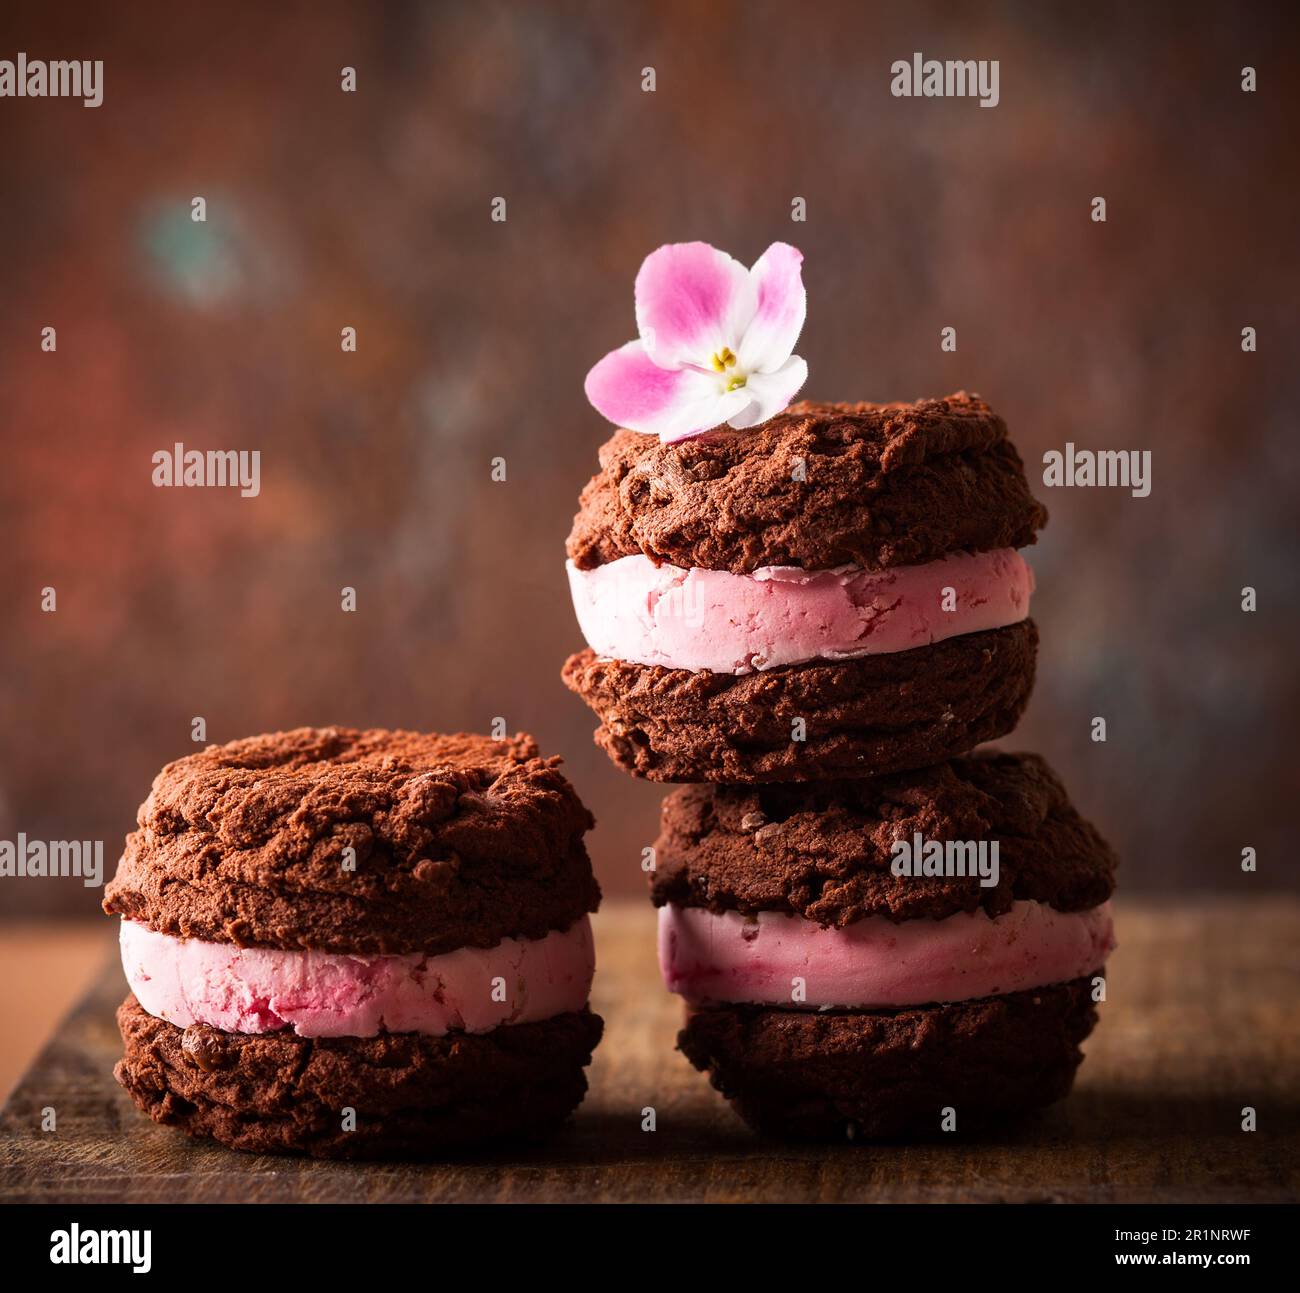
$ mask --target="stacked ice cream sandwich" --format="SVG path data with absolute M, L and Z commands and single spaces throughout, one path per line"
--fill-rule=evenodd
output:
M 563 679 L 599 716 L 596 740 L 620 768 L 655 781 L 694 783 L 665 799 L 651 894 L 660 911 L 660 961 L 667 986 L 688 1002 L 679 1046 L 754 1127 L 799 1135 L 885 1137 L 968 1129 L 1054 1101 L 1068 1093 L 1104 987 L 1115 857 L 1038 756 L 971 750 L 1012 730 L 1032 691 L 1037 634 L 1028 612 L 1034 577 L 1020 554 L 1045 521 L 1001 417 L 967 393 L 907 405 L 785 403 L 781 378 L 804 315 L 796 252 L 776 245 L 750 270 L 748 289 L 713 249 L 694 244 L 655 252 L 637 280 L 640 340 L 602 360 L 588 379 L 588 397 L 623 428 L 600 450 L 600 470 L 584 490 L 568 545 L 570 587 L 588 649 L 569 658 Z
M 982 402 L 964 395 L 907 406 L 799 404 L 751 431 L 725 430 L 670 444 L 622 430 L 600 450 L 601 471 L 586 487 L 568 544 L 570 584 L 588 649 L 567 661 L 564 679 L 602 719 L 597 739 L 620 768 L 657 780 L 751 784 L 877 774 L 933 764 L 1012 729 L 1032 687 L 1037 635 L 1028 611 L 1033 575 L 1016 548 L 1031 543 L 1046 514 L 1032 497 L 1004 425 Z
M 508 739 L 333 729 L 299 729 L 211 747 L 169 765 L 157 776 L 104 901 L 105 911 L 121 916 L 121 959 L 132 992 L 117 1014 L 126 1052 L 114 1075 L 151 1118 L 241 1149 L 336 1157 L 417 1156 L 455 1146 L 547 1129 L 566 1118 L 584 1097 L 586 1066 L 603 1027 L 587 1005 L 595 961 L 588 917 L 600 900 L 582 838 L 593 820 L 557 767 L 525 734 Z

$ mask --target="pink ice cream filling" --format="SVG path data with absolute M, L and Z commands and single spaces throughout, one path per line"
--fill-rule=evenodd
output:
M 586 1006 L 596 963 L 590 923 L 585 916 L 565 931 L 552 931 L 539 940 L 506 939 L 489 949 L 463 948 L 439 955 L 412 954 L 361 956 L 315 951 L 288 951 L 172 937 L 123 919 L 120 936 L 122 964 L 133 993 L 147 1013 L 181 1027 L 202 1023 L 229 1032 L 255 1034 L 290 1030 L 304 1037 L 370 1037 L 387 1031 L 442 1035 L 452 1032 L 483 1033 L 503 1025 L 539 1021 Z
M 1034 574 L 1015 548 L 976 553 L 952 553 L 937 561 L 872 573 L 852 566 L 816 571 L 780 566 L 762 567 L 749 574 L 656 564 L 642 554 L 626 556 L 586 571 L 566 565 L 576 614 L 586 642 L 599 656 L 667 668 L 738 674 L 819 660 L 837 660 L 903 651 L 953 637 L 1015 624 L 1027 618 Z
M 830 1008 L 881 1009 L 970 1000 L 1061 983 L 1099 971 L 1115 945 L 1110 903 L 1079 912 L 1060 912 L 1037 901 L 1017 901 L 1006 913 L 992 918 L 982 911 L 895 923 L 883 916 L 870 916 L 840 928 L 828 928 L 796 915 L 763 911 L 754 917 L 667 905 L 659 911 L 659 958 L 668 989 L 695 1004 L 746 1003 L 809 1009 Z

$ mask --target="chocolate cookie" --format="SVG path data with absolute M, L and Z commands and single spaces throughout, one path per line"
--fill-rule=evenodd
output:
M 760 426 L 738 432 L 725 427 L 695 438 L 663 445 L 657 438 L 621 429 L 600 451 L 600 471 L 584 489 L 566 549 L 578 569 L 589 569 L 627 555 L 643 554 L 657 563 L 747 573 L 764 566 L 792 566 L 815 570 L 851 564 L 872 571 L 931 561 L 958 550 L 981 551 L 1032 544 L 1047 511 L 1030 495 L 1022 464 L 1002 421 L 979 397 L 963 393 L 902 405 L 797 403 Z
M 934 920 L 982 908 L 989 916 L 1002 915 L 1017 901 L 1037 901 L 1067 913 L 1096 907 L 1112 896 L 1117 858 L 1105 839 L 1070 805 L 1065 789 L 1044 760 L 1037 755 L 984 751 L 919 770 L 874 778 L 752 787 L 694 785 L 677 789 L 664 799 L 652 887 L 653 902 L 754 915 L 764 911 L 796 915 L 826 926 L 843 927 L 869 916 L 886 916 L 893 921 Z M 911 840 L 917 832 L 927 839 L 999 842 L 999 882 L 986 888 L 966 877 L 896 876 L 890 871 L 895 841 Z
M 305 948 L 354 953 L 442 952 L 463 946 L 491 947 L 506 937 L 538 938 L 596 909 L 599 893 L 581 837 L 593 822 L 554 758 L 542 759 L 531 736 L 507 738 L 324 728 L 269 734 L 206 749 L 167 765 L 155 780 L 113 879 L 106 887 L 103 909 L 179 937 L 288 949 Z
M 1053 1103 L 1068 1094 L 1082 1056 L 1079 1046 L 1097 1022 L 1090 978 L 1059 985 L 960 1003 L 890 1011 L 807 1012 L 746 1006 L 724 1006 L 691 1011 L 678 1039 L 680 1048 L 756 1131 L 803 1138 L 880 1139 L 941 1134 L 946 1110 L 954 1110 L 957 1136 Z
M 662 668 L 599 658 L 589 649 L 569 657 L 562 674 L 566 685 L 584 699 L 602 721 L 594 739 L 619 767 L 650 780 L 752 784 L 877 775 L 934 764 L 1011 731 L 1025 707 L 1033 682 L 1038 635 L 1032 619 L 1002 628 L 964 635 L 910 650 L 828 663 L 813 663 L 739 675 Z
M 149 1015 L 131 995 L 116 1013 L 126 1052 L 114 1075 L 151 1119 L 241 1150 L 335 1158 L 416 1158 L 519 1134 L 534 1135 L 553 1129 L 580 1104 L 587 1087 L 583 1070 L 602 1034 L 602 1021 L 588 1010 L 559 1015 L 545 1021 L 502 1027 L 481 1035 L 388 1034 L 370 1038 L 306 1038 L 282 1032 L 253 1036 L 221 1032 L 201 1025 L 183 1029 Z M 345 1130 L 345 1110 L 354 1110 L 354 1130 Z

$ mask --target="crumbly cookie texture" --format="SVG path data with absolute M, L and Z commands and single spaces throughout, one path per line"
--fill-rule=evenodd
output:
M 545 1021 L 501 1027 L 480 1035 L 383 1034 L 370 1038 L 302 1038 L 290 1032 L 250 1035 L 226 1033 L 200 1025 L 183 1029 L 147 1014 L 131 996 L 116 1013 L 126 1052 L 113 1073 L 140 1109 L 158 1122 L 250 1152 L 297 1153 L 324 1158 L 413 1158 L 504 1137 L 545 1133 L 563 1121 L 580 1103 L 587 1089 L 584 1070 L 602 1034 L 602 1020 L 588 1010 L 564 1014 Z M 355 1127 L 344 1129 L 344 1109 L 355 1110 Z
M 997 917 L 1018 901 L 1037 901 L 1066 912 L 1087 910 L 1106 901 L 1113 892 L 1117 858 L 1105 839 L 1072 807 L 1062 783 L 1039 755 L 985 751 L 919 770 L 874 778 L 754 787 L 692 785 L 676 790 L 664 799 L 651 888 L 654 903 L 754 914 L 768 910 L 841 927 L 874 915 L 896 920 L 937 919 L 981 909 Z M 997 841 L 999 861 L 998 884 L 982 888 L 978 877 L 896 876 L 890 870 L 895 840 L 911 841 L 917 832 L 927 841 Z
M 1032 691 L 1038 634 L 1032 619 L 1002 628 L 969 634 L 911 650 L 829 663 L 813 663 L 742 675 L 667 669 L 599 658 L 589 648 L 568 658 L 562 678 L 594 710 L 601 722 L 593 739 L 624 771 L 656 781 L 752 784 L 877 775 L 936 763 L 1008 733 L 1018 720 Z
M 771 1134 L 814 1139 L 872 1139 L 940 1135 L 945 1108 L 954 1110 L 959 1136 L 1053 1103 L 1068 1094 L 1082 1056 L 1079 1046 L 1097 1023 L 1090 978 L 1081 978 L 1061 985 L 959 1003 L 879 1012 L 810 1012 L 749 1006 L 727 1006 L 690 1012 L 677 1044 L 754 1129 Z
M 771 565 L 823 569 L 852 564 L 871 571 L 928 562 L 955 551 L 981 551 L 1032 544 L 1048 517 L 1045 508 L 1031 495 L 1021 461 L 1000 418 L 978 396 L 963 393 L 906 404 L 855 404 L 797 403 L 760 426 L 739 432 L 726 428 L 668 445 L 651 436 L 621 429 L 599 450 L 600 469 L 583 490 L 566 551 L 579 569 L 587 569 L 639 552 L 659 563 L 745 573 Z
M 553 758 L 541 758 L 534 740 L 523 733 L 501 741 L 473 735 L 303 728 L 214 746 L 170 764 L 158 775 L 104 898 L 104 909 L 173 936 L 288 949 L 309 948 L 360 954 L 419 952 L 437 954 L 464 946 L 491 947 L 506 937 L 539 938 L 596 909 L 600 895 L 582 839 L 594 821 Z

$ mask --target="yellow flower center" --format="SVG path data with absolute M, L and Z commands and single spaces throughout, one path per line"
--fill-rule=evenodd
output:
M 721 373 L 736 364 L 737 358 L 730 348 L 724 346 L 722 350 L 712 356 L 711 363 L 716 372 Z
M 726 391 L 729 392 L 746 387 L 747 378 L 742 375 L 731 378 L 726 385 Z

